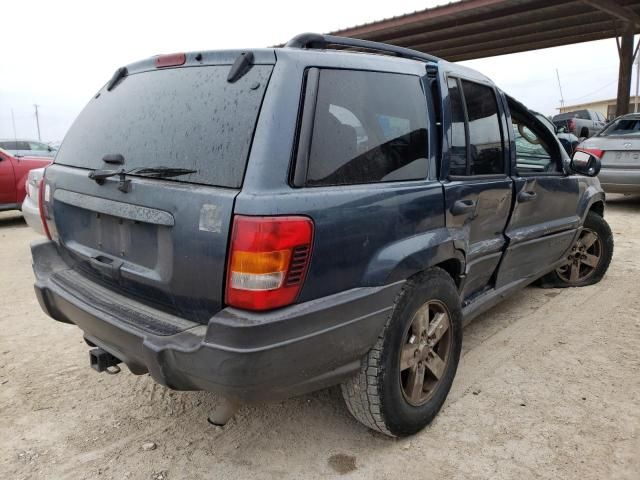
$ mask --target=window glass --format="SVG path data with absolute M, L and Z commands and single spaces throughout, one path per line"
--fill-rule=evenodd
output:
M 426 178 L 427 173 L 427 111 L 426 102 L 419 78 L 415 76 L 396 74 L 326 69 L 320 72 L 314 122 L 308 161 L 307 185 L 336 185 L 418 179 Z
M 48 147 L 45 145 L 41 143 L 35 142 L 29 142 L 30 149 L 33 150 L 44 151 L 48 150 Z
M 196 183 L 236 188 L 241 186 L 262 98 L 273 67 L 268 65 L 255 65 L 243 76 L 234 83 L 228 83 L 229 65 L 157 69 L 127 76 L 110 91 L 105 88 L 88 103 L 67 133 L 56 157 L 56 163 L 89 169 L 104 168 L 103 157 L 107 154 L 122 154 L 125 160 L 126 169 L 163 166 L 196 170 L 191 174 L 170 178 L 171 181 Z
M 576 118 L 590 120 L 591 118 L 588 111 L 586 110 L 580 110 L 575 113 Z
M 555 136 L 546 125 L 529 113 L 524 111 L 516 105 L 509 102 L 516 148 L 516 170 L 518 174 L 547 173 L 560 171 L 559 159 L 557 159 L 557 151 L 552 146 L 555 141 Z
M 467 157 L 464 108 L 457 80 L 453 78 L 448 78 L 449 98 L 451 111 L 450 152 L 449 160 L 450 168 L 450 175 L 467 175 Z
M 467 170 L 468 174 L 473 175 L 499 174 L 504 172 L 504 163 L 502 139 L 496 99 L 493 88 L 463 80 L 462 84 L 467 111 L 469 130 L 470 164 Z
M 617 120 L 612 123 L 605 129 L 601 132 L 599 136 L 606 136 L 611 135 L 615 136 L 619 135 L 630 136 L 640 136 L 640 117 L 630 117 L 624 118 L 624 117 Z

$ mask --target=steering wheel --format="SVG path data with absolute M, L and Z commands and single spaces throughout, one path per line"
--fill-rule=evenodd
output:
M 541 143 L 539 138 L 538 138 L 529 131 L 525 133 L 525 126 L 522 124 L 518 124 L 518 131 L 522 137 L 530 143 L 533 144 L 538 145 Z

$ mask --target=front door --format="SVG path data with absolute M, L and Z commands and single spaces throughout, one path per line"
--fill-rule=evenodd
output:
M 515 202 L 513 212 L 505 233 L 509 243 L 498 274 L 496 287 L 501 287 L 520 280 L 534 279 L 548 271 L 549 267 L 562 258 L 570 247 L 580 225 L 580 218 L 578 214 L 579 184 L 577 177 L 563 173 L 562 164 L 563 152 L 554 135 L 546 126 L 519 103 L 508 98 L 511 126 L 510 133 Z
M 443 172 L 446 208 L 446 225 L 458 239 L 456 246 L 465 252 L 466 260 L 465 277 L 461 287 L 461 296 L 464 302 L 492 287 L 494 282 L 495 272 L 506 244 L 504 232 L 512 204 L 512 181 L 506 168 L 508 157 L 505 152 L 503 141 L 505 125 L 493 86 L 459 78 L 447 77 L 448 100 L 443 111 L 451 116 L 446 124 L 449 128 L 445 138 L 448 142 L 448 172 Z

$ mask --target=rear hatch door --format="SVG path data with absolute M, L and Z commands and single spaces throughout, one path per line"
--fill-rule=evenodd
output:
M 262 101 L 275 59 L 272 51 L 263 51 L 248 72 L 233 83 L 226 81 L 232 63 L 239 53 L 220 52 L 221 60 L 210 54 L 191 67 L 189 55 L 185 65 L 178 68 L 157 69 L 152 62 L 138 64 L 113 86 L 101 89 L 81 113 L 66 136 L 53 165 L 46 173 L 53 198 L 53 215 L 60 248 L 76 271 L 86 278 L 119 293 L 181 317 L 203 323 L 222 307 L 226 256 L 234 200 L 241 187 L 254 131 Z M 93 170 L 126 171 L 124 176 L 117 175 L 96 181 L 88 177 Z M 164 179 L 165 168 L 184 169 Z M 140 172 L 142 168 L 153 168 L 156 173 Z

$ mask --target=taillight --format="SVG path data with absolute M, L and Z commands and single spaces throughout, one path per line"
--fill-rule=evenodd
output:
M 313 235 L 313 223 L 310 218 L 295 216 L 269 217 L 234 216 L 227 276 L 226 303 L 231 306 L 252 310 L 267 310 L 291 304 L 295 301 L 303 284 L 310 258 Z
M 51 215 L 49 211 L 50 201 L 50 188 L 44 177 L 39 181 L 38 196 L 38 204 L 40 216 L 44 232 L 51 241 L 56 232 L 53 224 Z
M 598 157 L 600 160 L 604 154 L 604 150 L 598 149 L 579 147 L 575 149 L 577 150 L 575 151 L 582 151 L 594 156 Z
M 575 120 L 571 119 L 569 119 L 567 123 L 568 129 L 571 132 L 575 130 L 576 126 Z

